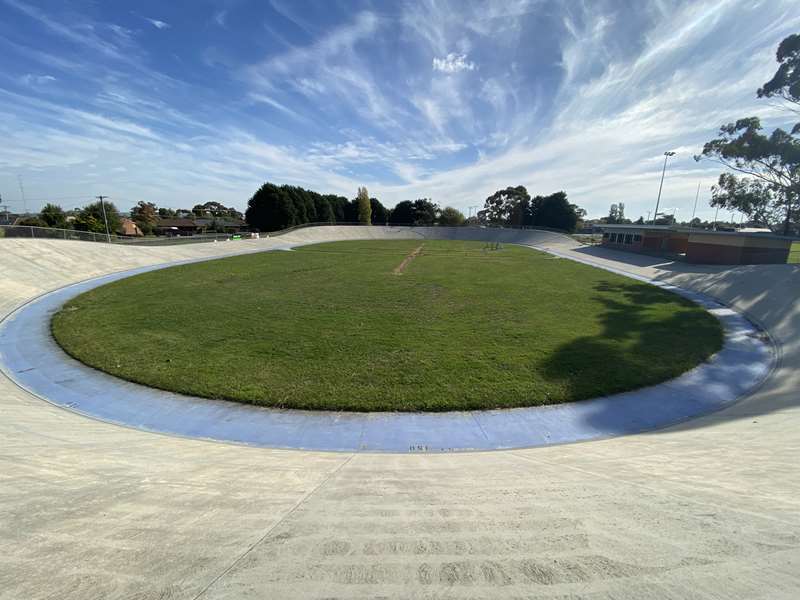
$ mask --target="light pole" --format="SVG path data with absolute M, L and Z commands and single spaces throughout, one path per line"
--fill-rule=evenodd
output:
M 109 230 L 104 201 L 108 196 L 99 195 L 95 197 L 100 200 L 104 221 L 107 237 L 107 242 L 109 243 L 111 242 L 110 238 L 110 234 Z
M 653 225 L 655 225 L 655 221 L 657 220 L 658 212 L 665 174 L 666 167 L 668 158 L 677 154 L 673 151 L 668 151 L 664 153 L 665 158 L 662 173 L 655 210 L 653 218 Z
M 693 221 L 695 217 L 697 204 L 698 203 L 699 195 L 701 184 L 701 182 L 698 182 L 698 184 L 695 202 L 694 201 L 694 206 L 692 216 L 690 223 L 690 228 L 693 227 Z

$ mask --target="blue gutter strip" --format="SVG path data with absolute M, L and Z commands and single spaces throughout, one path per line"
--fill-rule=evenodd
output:
M 740 314 L 700 294 L 586 260 L 580 262 L 655 285 L 684 296 L 706 308 L 720 320 L 725 332 L 724 348 L 705 363 L 671 381 L 643 389 L 592 400 L 541 407 L 465 412 L 427 413 L 359 413 L 273 409 L 179 395 L 127 382 L 86 366 L 65 354 L 49 334 L 51 316 L 68 300 L 84 292 L 122 278 L 175 265 L 214 259 L 207 258 L 134 269 L 67 286 L 24 305 L 0 323 L 0 370 L 27 391 L 51 403 L 93 418 L 146 431 L 263 447 L 346 452 L 444 452 L 524 448 L 599 439 L 662 428 L 728 407 L 765 379 L 774 362 L 773 352 L 754 326 Z M 573 257 L 540 246 L 552 255 L 576 261 Z

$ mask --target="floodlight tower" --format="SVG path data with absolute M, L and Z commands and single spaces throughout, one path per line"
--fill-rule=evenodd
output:
M 655 210 L 653 218 L 653 225 L 655 225 L 655 221 L 657 220 L 658 212 L 665 174 L 666 167 L 668 158 L 675 155 L 677 153 L 673 151 L 668 151 L 664 153 L 665 158 L 662 173 Z

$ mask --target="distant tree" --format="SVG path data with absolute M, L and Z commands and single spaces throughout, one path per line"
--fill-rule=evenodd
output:
M 140 201 L 130 210 L 131 218 L 145 236 L 153 233 L 157 221 L 158 209 L 154 203 Z
M 198 204 L 193 207 L 192 212 L 195 216 L 202 217 L 215 217 L 237 219 L 242 219 L 242 214 L 234 208 L 226 206 L 216 201 L 210 201 L 202 204 Z
M 371 224 L 371 207 L 370 198 L 366 187 L 359 187 L 356 200 L 358 208 L 358 223 L 367 225 Z
M 371 218 L 372 224 L 383 225 L 387 223 L 389 219 L 389 210 L 385 207 L 382 204 L 377 198 L 370 198 L 371 214 Z
M 162 218 L 174 218 L 176 215 L 176 211 L 170 208 L 165 208 L 161 207 L 163 208 L 158 208 L 158 216 Z
M 406 200 L 397 204 L 391 212 L 390 217 L 390 222 L 395 224 L 404 225 L 410 225 L 414 224 L 415 217 L 414 202 Z
M 464 214 L 452 207 L 448 206 L 441 210 L 439 218 L 439 224 L 445 226 L 460 226 L 464 224 L 465 220 Z
M 66 216 L 63 210 L 60 206 L 48 203 L 42 209 L 39 215 L 41 221 L 45 223 L 45 226 L 53 228 L 59 228 L 61 229 L 66 228 Z
M 73 223 L 73 227 L 77 230 L 99 233 L 106 233 L 106 230 L 103 209 L 105 209 L 105 215 L 107 220 L 109 233 L 114 234 L 120 229 L 121 223 L 121 219 L 118 211 L 114 204 L 110 202 L 106 202 L 102 203 L 99 201 L 86 206 L 79 211 Z
M 334 223 L 336 219 L 333 209 L 329 200 L 329 196 L 324 196 L 315 192 L 313 195 L 313 200 L 315 208 L 315 216 L 316 222 L 325 223 Z
M 438 205 L 427 198 L 422 198 L 414 201 L 413 205 L 414 215 L 413 225 L 428 226 L 433 225 L 437 220 L 439 209 Z
M 627 222 L 624 211 L 625 206 L 624 203 L 615 203 L 610 205 L 609 213 L 605 221 L 608 224 L 622 224 Z
M 38 227 L 44 228 L 49 227 L 45 221 L 41 217 L 37 215 L 33 215 L 31 216 L 27 216 L 19 219 L 15 224 L 19 226 Z
M 578 217 L 574 208 L 567 200 L 567 193 L 560 191 L 543 198 L 537 216 L 537 225 L 547 227 L 559 229 L 570 232 L 575 231 L 577 225 Z
M 635 224 L 642 225 L 644 224 L 644 218 L 645 217 L 641 216 L 635 221 Z
M 287 194 L 284 188 L 270 183 L 264 183 L 249 200 L 245 216 L 246 221 L 252 228 L 262 231 L 277 231 L 297 224 L 297 215 L 294 204 Z
M 735 210 L 747 215 L 748 219 L 767 226 L 779 226 L 781 218 L 780 209 L 776 204 L 773 193 L 769 185 L 760 180 L 737 176 L 730 173 L 722 173 L 719 178 L 717 185 L 711 187 L 712 195 L 711 206 L 731 210 Z
M 497 191 L 486 199 L 482 213 L 483 217 L 488 224 L 520 227 L 534 224 L 535 216 L 532 209 L 531 198 L 524 186 L 516 186 Z
M 760 205 L 768 208 L 768 212 L 779 211 L 782 215 L 782 233 L 789 234 L 793 227 L 799 227 L 800 213 L 800 123 L 796 123 L 789 132 L 778 127 L 768 135 L 762 132 L 761 122 L 758 116 L 740 119 L 721 127 L 717 138 L 705 143 L 701 155 L 695 156 L 696 161 L 706 158 L 719 163 L 731 170 L 745 175 L 761 183 L 760 187 L 730 181 L 725 183 L 731 188 L 719 194 L 729 203 Z M 800 101 L 800 33 L 786 37 L 779 45 L 775 56 L 779 66 L 772 78 L 756 91 L 759 98 L 779 98 L 789 104 L 788 111 L 793 115 L 799 113 Z M 739 191 L 744 192 L 747 199 L 736 198 Z M 756 202 L 753 196 L 754 192 L 762 194 Z M 767 198 L 766 191 L 771 193 Z

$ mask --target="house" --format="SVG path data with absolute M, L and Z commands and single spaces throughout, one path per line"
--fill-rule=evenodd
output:
M 198 227 L 193 219 L 183 218 L 159 218 L 155 225 L 155 230 L 157 235 L 174 236 L 191 236 L 198 232 Z

